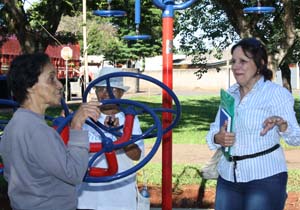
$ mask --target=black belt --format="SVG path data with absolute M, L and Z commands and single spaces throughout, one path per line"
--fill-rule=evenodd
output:
M 236 183 L 236 175 L 235 171 L 236 169 L 237 161 L 253 158 L 260 156 L 262 156 L 270 153 L 279 148 L 280 146 L 281 145 L 277 144 L 272 147 L 266 150 L 252 154 L 240 156 L 230 156 L 226 159 L 229 160 L 227 161 L 234 162 L 234 180 Z

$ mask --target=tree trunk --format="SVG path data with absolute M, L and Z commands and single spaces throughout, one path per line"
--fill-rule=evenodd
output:
M 291 71 L 288 64 L 285 62 L 284 62 L 278 67 L 280 67 L 282 75 L 282 79 L 283 87 L 287 88 L 290 92 L 292 92 L 291 79 Z

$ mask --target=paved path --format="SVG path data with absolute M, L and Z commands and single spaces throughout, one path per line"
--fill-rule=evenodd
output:
M 213 154 L 213 152 L 208 149 L 206 145 L 188 144 L 173 144 L 173 152 L 172 150 L 173 158 L 173 163 L 182 163 L 199 164 L 203 164 L 207 162 Z M 300 169 L 300 149 L 288 149 L 290 150 L 285 150 L 285 153 L 288 166 L 289 169 Z M 161 152 L 162 147 L 160 146 L 159 150 L 157 152 L 154 156 L 151 162 L 161 162 L 162 150 Z M 146 145 L 146 152 L 150 150 L 151 146 L 150 145 Z

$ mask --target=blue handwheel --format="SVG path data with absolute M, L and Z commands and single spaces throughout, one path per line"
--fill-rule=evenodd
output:
M 154 145 L 148 155 L 141 161 L 133 167 L 125 171 L 119 172 L 121 173 L 116 173 L 110 176 L 101 176 L 103 177 L 90 176 L 87 172 L 84 181 L 87 182 L 106 182 L 122 178 L 131 174 L 135 172 L 141 168 L 150 161 L 158 149 L 161 142 L 162 136 L 162 128 L 161 123 L 159 119 L 155 113 L 150 109 L 144 105 L 140 103 L 124 99 L 110 99 L 104 100 L 102 102 L 103 105 L 108 104 L 113 104 L 113 103 L 129 105 L 129 107 L 124 110 L 125 115 L 130 114 L 136 115 L 136 111 L 133 108 L 133 106 L 137 107 L 143 111 L 143 113 L 149 113 L 153 119 L 155 123 L 147 132 L 156 132 L 157 138 Z M 100 156 L 107 153 L 124 147 L 135 142 L 144 138 L 145 134 L 139 135 L 133 135 L 127 142 L 117 144 L 107 137 L 105 135 L 103 131 L 98 126 L 95 122 L 88 120 L 86 123 L 95 129 L 100 135 L 102 139 L 106 139 L 107 143 L 103 145 L 103 148 L 99 151 L 90 159 L 88 169 L 89 167 L 89 171 L 93 166 L 94 161 Z M 74 113 L 72 113 L 65 117 L 59 117 L 54 120 L 56 127 L 58 133 L 62 134 L 63 130 L 68 124 L 72 120 Z M 121 133 L 117 132 L 117 136 L 121 136 Z
M 145 164 L 149 162 L 156 152 L 159 147 L 163 134 L 167 132 L 175 126 L 178 122 L 180 117 L 181 111 L 181 107 L 178 99 L 174 92 L 160 81 L 148 76 L 130 72 L 117 72 L 102 76 L 91 82 L 85 91 L 83 95 L 83 102 L 87 102 L 87 96 L 92 88 L 98 83 L 105 80 L 107 87 L 110 87 L 110 79 L 116 77 L 134 77 L 148 81 L 153 83 L 157 85 L 166 91 L 170 95 L 174 102 L 176 109 L 158 108 L 150 108 L 142 103 L 129 100 L 125 99 L 115 99 L 113 94 L 110 88 L 108 88 L 108 91 L 110 98 L 102 101 L 103 105 L 108 104 L 118 104 L 122 112 L 127 113 L 127 105 L 134 106 L 136 115 L 147 113 L 151 116 L 154 121 L 154 125 L 149 128 L 144 132 L 140 135 L 133 135 L 131 139 L 127 142 L 113 146 L 114 149 L 119 149 L 123 147 L 133 143 L 139 140 L 143 139 L 156 137 L 156 140 L 152 149 L 145 158 L 133 167 L 125 171 L 110 176 L 96 177 L 86 176 L 84 181 L 89 182 L 106 182 L 122 178 L 131 174 L 142 168 Z M 175 118 L 169 126 L 163 130 L 159 119 L 156 113 L 161 113 L 164 112 L 168 112 L 174 114 Z M 97 125 L 90 122 L 89 124 L 103 137 L 103 130 L 104 130 L 116 136 L 121 136 L 118 133 L 106 127 L 102 124 L 98 122 Z M 90 160 L 89 167 L 91 167 L 96 159 L 100 156 L 104 154 L 106 149 L 102 147 L 102 150 L 96 153 Z
M 156 79 L 149 76 L 137 73 L 129 72 L 115 72 L 117 73 L 112 73 L 104 75 L 92 81 L 88 86 L 85 91 L 83 95 L 83 102 L 87 102 L 87 97 L 91 89 L 98 83 L 102 81 L 105 81 L 107 87 L 111 87 L 110 83 L 110 79 L 116 77 L 130 77 L 137 78 L 140 80 L 144 80 L 152 83 L 158 86 L 166 92 L 171 98 L 173 102 L 173 109 L 166 108 L 162 107 L 158 107 L 152 108 L 153 111 L 157 113 L 161 113 L 166 112 L 171 113 L 175 116 L 169 126 L 163 129 L 163 134 L 164 134 L 172 129 L 179 121 L 181 114 L 181 106 L 178 98 L 175 94 L 170 88 L 160 81 Z M 114 96 L 110 88 L 108 88 L 109 95 L 111 99 L 114 99 Z M 151 138 L 156 136 L 151 133 L 149 135 L 145 136 L 147 138 Z M 120 108 L 122 112 L 123 111 L 121 106 Z
M 0 75 L 0 80 L 6 80 L 6 75 Z
M 91 176 L 87 173 L 84 179 L 85 182 L 107 182 L 122 178 L 127 176 L 137 171 L 150 161 L 154 155 L 157 151 L 160 145 L 162 137 L 162 126 L 160 121 L 158 117 L 154 111 L 145 105 L 141 103 L 125 99 L 108 99 L 102 101 L 102 105 L 116 103 L 116 104 L 129 106 L 128 108 L 124 109 L 125 117 L 127 114 L 131 114 L 135 115 L 137 109 L 143 110 L 143 113 L 147 113 L 153 119 L 154 123 L 148 131 L 143 133 L 140 135 L 132 135 L 130 139 L 122 143 L 118 143 L 117 144 L 118 140 L 114 141 L 104 135 L 103 131 L 97 125 L 89 124 L 91 126 L 101 135 L 102 140 L 104 139 L 106 143 L 102 143 L 102 149 L 93 155 L 89 162 L 89 170 L 93 165 L 93 164 L 101 155 L 105 155 L 108 152 L 122 148 L 137 141 L 144 139 L 147 135 L 147 132 L 156 132 L 156 139 L 154 144 L 151 150 L 142 160 L 132 167 L 124 171 L 116 173 L 112 175 L 108 176 L 103 176 L 99 177 Z M 125 123 L 124 127 L 127 125 Z

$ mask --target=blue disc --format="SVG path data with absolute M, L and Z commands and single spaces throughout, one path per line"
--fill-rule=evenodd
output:
M 128 40 L 144 40 L 149 39 L 152 37 L 149 35 L 126 35 L 128 36 L 124 36 L 123 39 Z
M 6 80 L 6 75 L 0 75 L 0 80 Z
M 243 9 L 244 13 L 271 13 L 275 11 L 275 8 L 273 7 L 248 7 Z
M 124 11 L 118 10 L 94 10 L 93 13 L 95 15 L 105 17 L 122 17 L 127 15 L 128 14 Z

